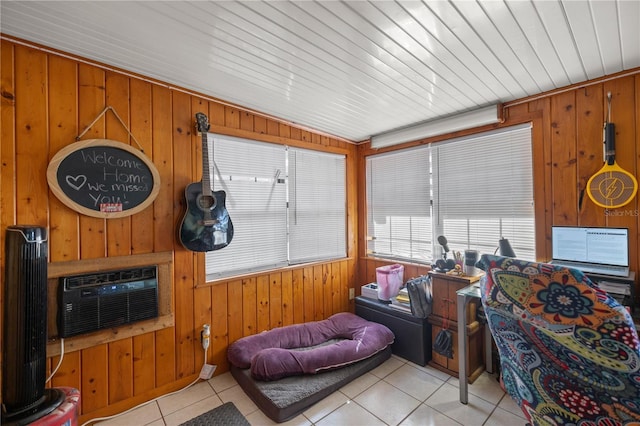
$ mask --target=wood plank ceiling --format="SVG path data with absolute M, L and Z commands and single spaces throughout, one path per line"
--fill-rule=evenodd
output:
M 640 1 L 634 0 L 405 1 L 1 1 L 0 17 L 1 33 L 131 71 L 349 140 L 360 141 L 389 130 L 527 96 L 640 66 Z

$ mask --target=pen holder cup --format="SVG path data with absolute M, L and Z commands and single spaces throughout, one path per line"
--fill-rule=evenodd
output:
M 476 274 L 476 270 L 475 265 L 478 259 L 478 255 L 479 255 L 478 251 L 474 250 L 465 250 L 464 257 L 464 262 L 463 271 L 464 275 L 470 276 L 474 276 Z

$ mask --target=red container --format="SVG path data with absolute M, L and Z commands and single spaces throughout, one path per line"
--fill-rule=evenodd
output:
M 78 426 L 78 413 L 80 401 L 80 395 L 79 390 L 69 387 L 56 387 L 65 394 L 65 400 L 55 410 L 31 423 L 30 426 Z
M 394 264 L 376 268 L 376 273 L 378 288 L 378 299 L 384 301 L 389 301 L 397 295 L 403 283 L 404 266 L 399 264 Z

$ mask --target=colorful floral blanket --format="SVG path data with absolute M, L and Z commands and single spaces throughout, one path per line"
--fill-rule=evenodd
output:
M 482 300 L 490 329 L 499 351 L 503 386 L 519 405 L 532 425 L 609 425 L 640 424 L 640 343 L 631 316 L 624 307 L 593 283 L 580 271 L 553 265 L 488 255 L 483 255 L 477 265 L 487 273 L 481 282 Z

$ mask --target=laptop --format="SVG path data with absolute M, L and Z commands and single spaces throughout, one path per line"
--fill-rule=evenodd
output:
M 629 269 L 628 228 L 590 227 L 558 226 L 552 226 L 552 264 L 575 268 L 587 273 L 625 277 L 629 276 Z

